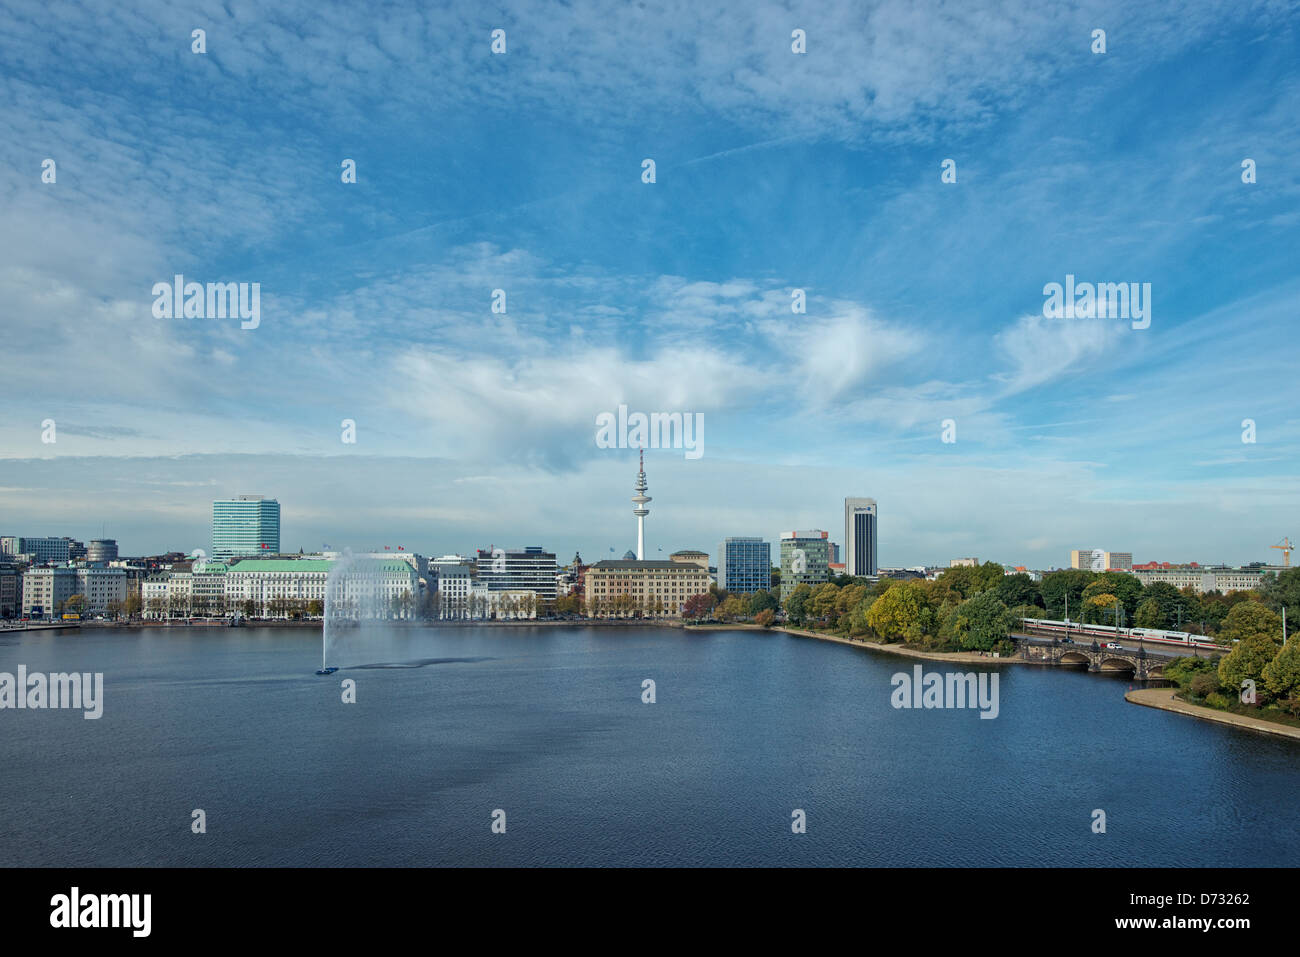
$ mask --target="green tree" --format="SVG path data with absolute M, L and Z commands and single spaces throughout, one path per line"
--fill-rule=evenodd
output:
M 774 612 L 780 607 L 776 596 L 770 591 L 761 590 L 753 593 L 749 600 L 749 613 L 755 616 L 765 610 L 770 610 Z
M 1164 628 L 1165 619 L 1166 615 L 1161 606 L 1159 599 L 1152 597 L 1147 597 L 1139 604 L 1136 612 L 1135 623 L 1136 627 L 1159 629 Z
M 1261 690 L 1258 685 L 1263 684 L 1262 677 L 1264 668 L 1271 663 L 1278 653 L 1278 644 L 1264 633 L 1254 632 L 1242 638 L 1220 662 L 1218 672 L 1220 683 L 1235 693 L 1240 693 L 1244 681 L 1248 679 L 1257 682 L 1257 694 Z
M 807 614 L 806 606 L 812 593 L 811 587 L 805 583 L 800 583 L 787 597 L 785 601 L 785 610 L 788 618 L 792 623 L 800 624 L 804 621 Z
M 998 598 L 1008 609 L 1024 605 L 1042 606 L 1042 598 L 1039 586 L 1028 574 L 1020 572 L 1010 575 L 1004 575 L 1002 581 L 998 583 L 994 590 Z M 1023 617 L 1043 617 L 1042 615 L 1022 616 Z
M 1242 601 L 1234 605 L 1224 618 L 1219 630 L 1220 642 L 1226 644 L 1257 636 L 1264 637 L 1280 647 L 1282 639 L 1282 625 L 1280 616 L 1259 602 L 1253 601 Z
M 1300 627 L 1300 567 L 1286 569 L 1276 575 L 1270 573 L 1265 575 L 1258 590 L 1260 602 L 1279 614 L 1284 606 L 1289 630 L 1293 631 Z
M 888 641 L 899 640 L 910 641 L 918 639 L 934 626 L 934 613 L 928 604 L 926 590 L 919 582 L 908 581 L 891 588 L 873 602 L 867 615 L 867 623 L 876 634 Z
M 1081 619 L 1082 593 L 1095 577 L 1095 573 L 1081 569 L 1066 569 L 1045 574 L 1040 585 L 1040 591 L 1050 620 L 1061 620 L 1065 617 L 1067 605 L 1072 619 L 1077 620 Z
M 1265 686 L 1272 696 L 1287 699 L 1300 697 L 1300 639 L 1290 637 L 1284 646 L 1276 655 L 1272 661 L 1263 668 L 1262 673 Z
M 1011 617 L 1005 604 L 999 599 L 995 590 L 987 590 L 963 603 L 956 610 L 956 616 L 953 622 L 953 637 L 961 649 L 966 650 L 992 651 L 1006 646 L 1011 623 Z

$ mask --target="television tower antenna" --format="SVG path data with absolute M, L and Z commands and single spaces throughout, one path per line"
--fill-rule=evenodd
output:
M 644 469 L 644 452 L 643 448 L 640 452 L 640 463 L 637 481 L 635 488 L 636 494 L 631 500 L 635 504 L 634 511 L 638 521 L 637 554 L 638 560 L 644 560 L 644 519 L 648 512 L 646 504 L 653 499 L 645 494 L 648 488 L 646 476 Z

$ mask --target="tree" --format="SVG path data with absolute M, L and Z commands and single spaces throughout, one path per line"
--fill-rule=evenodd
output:
M 1275 697 L 1285 699 L 1300 697 L 1300 639 L 1291 637 L 1270 663 L 1263 668 L 1262 675 L 1267 690 Z
M 991 561 L 979 566 L 958 566 L 947 569 L 938 577 L 945 587 L 956 591 L 964 598 L 968 598 L 982 591 L 997 588 L 1005 577 L 1004 567 Z
M 1219 630 L 1220 644 L 1231 644 L 1234 640 L 1240 642 L 1250 637 L 1264 637 L 1280 648 L 1282 637 L 1282 625 L 1280 616 L 1259 602 L 1251 601 L 1243 601 L 1234 605 L 1223 620 Z
M 1276 575 L 1266 574 L 1258 590 L 1260 602 L 1272 610 L 1280 614 L 1282 607 L 1286 608 L 1288 627 L 1292 631 L 1300 627 L 1300 567 L 1286 569 Z
M 771 610 L 774 612 L 780 607 L 777 599 L 773 592 L 760 590 L 755 592 L 750 598 L 749 603 L 749 613 L 756 616 L 764 610 Z
M 1009 608 L 1025 605 L 1042 606 L 1042 598 L 1039 586 L 1028 574 L 1021 572 L 1010 575 L 1004 575 L 1002 581 L 998 583 L 994 590 L 1001 602 Z M 1021 617 L 1042 617 L 1041 615 Z
M 313 599 L 308 602 L 307 607 L 307 614 L 312 617 L 322 617 L 324 613 L 324 604 L 322 600 L 318 599 Z
M 742 597 L 737 595 L 730 595 L 719 605 L 719 611 L 722 618 L 729 621 L 746 616 L 748 604 Z
M 804 622 L 807 611 L 807 604 L 812 593 L 811 587 L 806 583 L 800 583 L 785 600 L 785 610 L 788 618 L 792 623 L 799 624 Z
M 1220 682 L 1227 688 L 1239 694 L 1246 679 L 1255 681 L 1258 686 L 1262 681 L 1262 674 L 1265 667 L 1271 663 L 1278 653 L 1278 644 L 1265 634 L 1254 632 L 1239 640 L 1231 652 L 1220 661 L 1218 673 Z
M 1050 620 L 1063 620 L 1068 606 L 1071 615 L 1078 619 L 1082 608 L 1082 593 L 1095 577 L 1095 573 L 1081 569 L 1065 569 L 1045 574 L 1040 585 L 1040 591 Z
M 64 609 L 65 613 L 78 615 L 82 614 L 88 604 L 85 595 L 78 593 L 69 596 L 64 605 Z
M 1184 629 L 1197 618 L 1197 603 L 1194 592 L 1190 597 L 1168 582 L 1154 582 L 1144 588 L 1142 594 L 1142 603 L 1151 600 L 1155 600 L 1162 616 L 1159 621 L 1145 625 L 1138 621 L 1138 626 L 1161 629 L 1180 630 Z M 1141 617 L 1139 603 L 1137 617 Z
M 1137 605 L 1142 597 L 1142 587 L 1140 581 L 1134 576 L 1121 572 L 1107 571 L 1096 575 L 1082 593 L 1083 604 L 1087 607 L 1089 600 L 1095 596 L 1104 594 L 1112 596 L 1111 606 L 1113 607 L 1115 598 L 1119 600 L 1123 608 L 1122 622 L 1131 622 L 1136 614 Z M 1114 622 L 1113 611 L 1108 621 Z
M 106 603 L 105 610 L 106 616 L 115 620 L 119 618 L 123 612 L 124 602 L 114 599 Z
M 1135 621 L 1135 627 L 1159 629 L 1163 628 L 1166 616 L 1158 599 L 1154 597 L 1147 597 L 1139 604 L 1136 612 Z
M 987 590 L 963 603 L 956 610 L 956 617 L 953 623 L 954 637 L 959 647 L 965 650 L 991 651 L 1005 646 L 1011 624 L 1011 617 L 1005 604 L 999 599 L 995 590 Z
M 823 621 L 830 627 L 834 628 L 837 621 L 837 602 L 840 590 L 836 585 L 829 583 L 823 583 L 818 585 L 813 589 L 804 612 L 819 621 Z
M 684 617 L 695 619 L 701 619 L 707 617 L 711 612 L 714 606 L 714 596 L 708 593 L 701 593 L 689 597 L 684 604 L 683 613 Z
M 143 601 L 141 595 L 137 593 L 132 593 L 127 596 L 124 608 L 126 615 L 130 618 L 135 618 L 140 616 L 143 605 Z
M 1114 614 L 1118 600 L 1115 595 L 1107 592 L 1100 592 L 1084 598 L 1083 607 L 1082 621 L 1086 623 L 1115 623 Z
M 775 616 L 773 610 L 769 608 L 764 608 L 755 615 L 755 623 L 764 628 L 770 627 L 773 622 Z
M 918 640 L 934 622 L 934 614 L 927 601 L 925 587 L 916 582 L 908 581 L 890 589 L 873 602 L 867 616 L 867 623 L 876 634 L 887 640 Z

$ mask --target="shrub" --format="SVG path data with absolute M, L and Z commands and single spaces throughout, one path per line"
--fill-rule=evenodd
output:
M 1219 690 L 1220 686 L 1217 674 L 1206 671 L 1192 675 L 1185 686 L 1193 695 L 1199 698 L 1206 698 Z

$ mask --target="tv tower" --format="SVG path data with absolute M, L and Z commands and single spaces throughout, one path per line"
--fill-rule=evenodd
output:
M 652 500 L 646 493 L 648 487 L 644 466 L 644 451 L 643 448 L 640 452 L 640 467 L 635 488 L 637 494 L 631 499 L 635 505 L 634 513 L 637 517 L 638 524 L 637 555 L 638 560 L 644 560 L 644 519 L 648 512 L 646 504 Z

